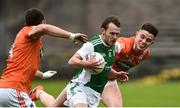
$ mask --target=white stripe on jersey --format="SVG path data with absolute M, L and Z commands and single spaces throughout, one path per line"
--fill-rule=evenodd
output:
M 94 44 L 98 42 L 101 42 L 101 39 L 99 38 L 97 39 L 96 39 L 92 41 L 90 41 Z

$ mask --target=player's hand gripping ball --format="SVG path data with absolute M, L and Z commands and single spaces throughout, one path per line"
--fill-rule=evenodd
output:
M 103 56 L 99 53 L 97 52 L 93 52 L 89 54 L 88 54 L 85 59 L 88 60 L 92 55 L 94 57 L 96 61 L 100 61 L 99 64 L 99 65 L 98 69 L 85 69 L 85 70 L 90 72 L 92 74 L 97 74 L 101 73 L 104 69 L 106 63 Z

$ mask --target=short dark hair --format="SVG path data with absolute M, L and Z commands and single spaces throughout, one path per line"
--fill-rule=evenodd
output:
M 115 16 L 110 16 L 106 18 L 102 23 L 101 28 L 105 28 L 103 29 L 107 30 L 108 26 L 109 23 L 113 23 L 114 24 L 118 27 L 120 28 L 120 24 L 119 19 Z
M 145 30 L 154 35 L 155 38 L 157 36 L 159 31 L 158 30 L 155 26 L 150 23 L 146 23 L 142 25 L 141 30 Z
M 27 10 L 26 13 L 25 18 L 26 24 L 27 26 L 31 26 L 41 24 L 44 19 L 45 19 L 44 16 L 43 12 L 40 10 L 36 8 L 31 8 Z

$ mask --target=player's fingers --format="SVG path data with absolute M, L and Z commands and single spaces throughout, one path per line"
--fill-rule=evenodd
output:
M 129 80 L 128 75 L 124 74 L 118 74 L 117 79 L 120 81 L 125 82 Z
M 83 36 L 83 34 L 80 39 L 80 41 L 84 42 L 84 43 L 88 41 L 88 40 L 87 36 Z
M 77 37 L 82 36 L 87 38 L 87 35 L 80 33 L 76 33 L 75 36 Z
M 57 71 L 48 71 L 52 74 L 57 74 Z
M 101 65 L 103 63 L 103 59 L 99 59 L 98 61 L 98 65 Z
M 75 36 L 75 39 L 77 39 L 82 42 L 84 43 L 88 41 L 87 35 L 79 33 L 78 32 Z
M 87 35 L 83 34 L 80 34 L 81 38 L 86 39 L 87 39 Z
M 121 70 L 121 74 L 125 75 L 129 75 L 129 73 L 122 71 Z
M 118 81 L 122 82 L 120 83 L 122 84 L 126 82 L 128 80 L 124 79 L 122 79 Z
M 125 75 L 126 79 L 127 82 L 129 79 L 128 75 Z
M 94 54 L 90 54 L 90 55 L 89 59 L 95 61 L 95 55 Z
M 83 42 L 81 43 L 85 43 L 89 40 L 87 39 L 80 39 L 79 41 Z
M 55 71 L 51 73 L 56 74 L 58 73 Z

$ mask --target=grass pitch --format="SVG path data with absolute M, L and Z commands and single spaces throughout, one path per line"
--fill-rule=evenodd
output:
M 180 82 L 166 82 L 155 84 L 148 85 L 143 83 L 144 82 L 138 82 L 134 81 L 133 83 L 132 81 L 124 84 L 119 84 L 119 86 L 121 90 L 123 98 L 123 102 L 125 107 L 180 107 Z M 57 81 L 45 80 L 39 80 L 33 82 L 33 87 L 37 85 L 43 85 L 46 91 L 51 94 L 55 97 L 57 97 L 60 92 L 61 92 L 68 82 L 69 81 L 55 80 Z M 41 105 L 40 101 L 38 101 L 34 103 L 36 103 L 37 107 L 42 107 L 42 103 Z M 100 106 L 102 107 L 104 106 L 101 102 Z

